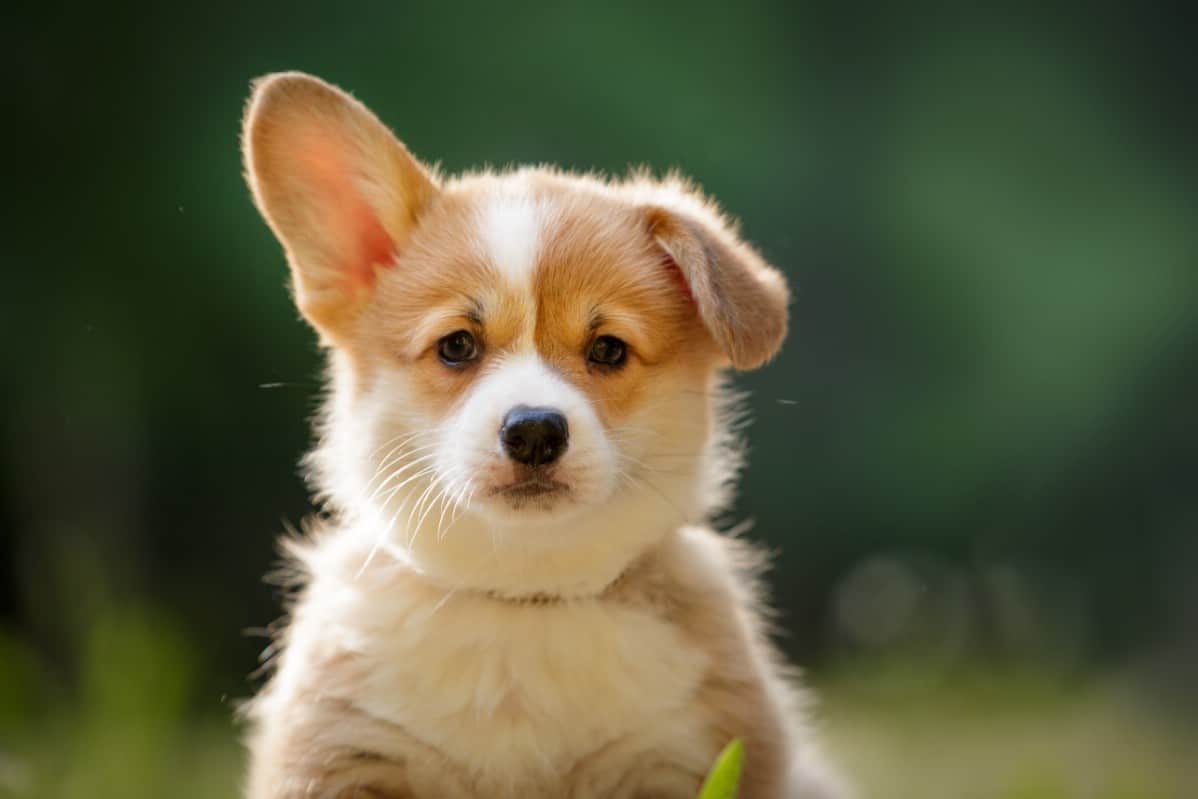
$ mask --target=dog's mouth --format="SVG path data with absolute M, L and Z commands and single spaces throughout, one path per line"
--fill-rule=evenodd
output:
M 490 491 L 494 495 L 499 495 L 518 500 L 537 498 L 569 492 L 569 485 L 543 476 L 534 475 L 525 479 L 495 487 Z

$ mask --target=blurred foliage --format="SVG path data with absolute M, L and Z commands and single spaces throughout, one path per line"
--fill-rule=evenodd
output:
M 51 668 L 26 646 L 7 636 L 0 636 L 0 689 L 13 694 L 0 696 L 0 797 L 37 797 L 41 799 L 112 797 L 148 799 L 166 796 L 194 799 L 235 796 L 240 779 L 242 757 L 229 718 L 192 719 L 189 709 L 196 684 L 197 653 L 173 623 L 146 609 L 113 607 L 93 615 L 81 646 L 77 683 L 68 688 L 50 679 Z
M 1035 669 L 982 667 L 961 670 L 950 679 L 929 683 L 919 660 L 889 659 L 840 669 L 834 679 L 821 683 L 824 743 L 867 795 L 892 799 L 921 799 L 925 797 L 968 797 L 972 799 L 1181 799 L 1193 795 L 1198 782 L 1198 764 L 1191 755 L 1198 747 L 1198 734 L 1190 718 L 1176 707 L 1163 707 L 1125 679 L 1063 679 Z
M 930 3 L 851 5 L 821 2 L 477 4 L 215 3 L 17 6 L 5 10 L 10 191 L 5 195 L 0 393 L 0 786 L 37 785 L 34 796 L 102 795 L 85 786 L 122 785 L 113 795 L 186 795 L 169 777 L 184 763 L 196 795 L 229 795 L 236 755 L 227 699 L 249 695 L 260 630 L 279 610 L 259 577 L 271 564 L 275 534 L 309 510 L 295 467 L 319 393 L 320 355 L 287 299 L 283 256 L 251 205 L 241 180 L 236 130 L 251 77 L 274 69 L 305 68 L 355 91 L 423 157 L 451 169 L 537 160 L 621 172 L 631 163 L 680 168 L 704 183 L 796 286 L 793 333 L 780 359 L 739 382 L 753 392 L 752 458 L 732 519 L 756 518 L 753 535 L 780 550 L 772 583 L 793 653 L 823 674 L 893 657 L 914 663 L 900 689 L 925 698 L 881 725 L 867 724 L 873 699 L 844 698 L 850 749 L 914 780 L 949 742 L 980 752 L 1039 747 L 1062 758 L 1025 774 L 1012 754 L 1008 797 L 1167 795 L 1173 790 L 1163 753 L 1174 727 L 1154 710 L 1133 718 L 1103 693 L 1067 707 L 1061 684 L 1114 670 L 1178 712 L 1192 712 L 1198 652 L 1198 224 L 1198 73 L 1187 11 L 1154 4 L 1038 5 L 1003 12 Z M 981 660 L 997 686 L 1028 669 L 1053 685 L 1005 726 L 943 715 L 938 695 Z M 1106 724 L 1119 730 L 1099 751 L 1128 766 L 1091 791 L 1066 743 Z

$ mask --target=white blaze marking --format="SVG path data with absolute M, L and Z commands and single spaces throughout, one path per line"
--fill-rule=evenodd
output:
M 515 286 L 531 289 L 530 278 L 539 253 L 541 230 L 544 220 L 544 209 L 534 200 L 521 192 L 504 191 L 490 198 L 482 211 L 480 226 L 481 239 L 490 265 Z

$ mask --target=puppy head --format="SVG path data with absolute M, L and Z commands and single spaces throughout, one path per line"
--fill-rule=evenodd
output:
M 598 544 L 629 558 L 652 537 L 706 513 L 721 481 L 714 376 L 721 366 L 752 369 L 772 357 L 785 335 L 787 292 L 782 276 L 742 242 L 716 209 L 682 181 L 636 177 L 620 184 L 537 169 L 444 180 L 422 164 L 365 107 L 338 89 L 309 76 L 290 72 L 258 81 L 246 114 L 243 140 L 247 174 L 256 202 L 287 252 L 298 307 L 332 351 L 334 382 L 323 443 L 314 459 L 322 487 L 335 506 L 417 561 L 474 551 L 583 552 Z

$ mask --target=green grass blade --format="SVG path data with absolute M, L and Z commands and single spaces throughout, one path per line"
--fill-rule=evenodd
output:
M 698 799 L 735 799 L 743 765 L 744 749 L 740 739 L 734 739 L 721 751 L 701 788 Z

